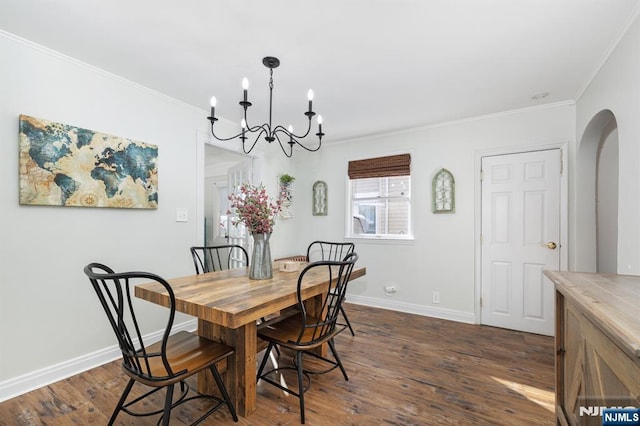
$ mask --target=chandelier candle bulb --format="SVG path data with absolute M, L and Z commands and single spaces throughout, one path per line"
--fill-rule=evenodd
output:
M 312 113 L 312 102 L 314 94 L 312 89 L 309 89 L 309 90 L 307 94 L 308 102 L 308 112 L 311 113 Z M 311 119 L 311 116 L 310 117 Z
M 247 78 L 245 76 L 242 81 L 242 85 L 244 98 L 244 102 L 247 102 L 248 95 L 248 91 L 249 83 Z
M 211 117 L 214 121 L 215 119 L 215 108 L 217 101 L 215 96 L 213 96 L 210 98 L 211 112 Z

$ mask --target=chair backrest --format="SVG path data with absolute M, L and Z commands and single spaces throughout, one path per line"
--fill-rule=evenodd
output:
M 167 359 L 166 348 L 175 315 L 175 296 L 169 284 L 162 278 L 154 274 L 143 272 L 137 272 L 115 273 L 110 267 L 97 263 L 91 263 L 84 268 L 84 272 L 88 276 L 113 329 L 123 356 L 123 367 L 131 373 L 136 376 L 152 382 L 159 382 L 177 376 L 183 372 L 173 372 Z M 166 325 L 158 351 L 150 352 L 146 349 L 141 330 L 146 330 L 135 313 L 133 300 L 134 282 L 147 282 L 156 281 L 167 290 L 170 307 L 166 310 L 168 317 Z
M 195 247 L 190 248 L 195 268 L 197 274 L 239 267 L 245 267 L 249 264 L 247 251 L 241 245 L 219 245 L 215 246 Z
M 311 263 L 302 270 L 298 279 L 297 288 L 298 307 L 302 313 L 303 320 L 296 343 L 300 345 L 311 345 L 327 337 L 335 330 L 340 309 L 353 268 L 359 257 L 356 253 L 350 253 L 344 260 L 336 261 L 320 261 Z M 305 282 L 309 280 L 317 280 L 319 276 L 329 279 L 324 293 L 320 312 L 324 314 L 320 317 L 314 317 L 307 313 L 301 290 L 305 288 Z
M 342 261 L 348 255 L 354 252 L 355 246 L 353 243 L 345 242 L 313 241 L 308 247 L 307 252 L 307 259 L 309 262 L 322 261 Z

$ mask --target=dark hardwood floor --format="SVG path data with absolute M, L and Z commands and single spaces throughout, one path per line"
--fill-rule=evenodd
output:
M 347 330 L 336 339 L 336 345 L 350 379 L 347 383 L 338 370 L 322 375 L 313 375 L 311 389 L 305 394 L 307 425 L 441 425 L 555 425 L 553 338 L 483 326 L 465 324 L 356 305 L 346 304 L 346 310 L 357 334 L 353 338 Z M 105 425 L 127 381 L 119 366 L 118 360 L 0 404 L 0 425 Z M 240 418 L 239 425 L 299 425 L 298 399 L 262 382 L 258 386 L 258 410 L 247 418 Z M 197 401 L 174 410 L 171 424 L 181 425 L 188 424 L 206 408 L 206 403 Z M 155 425 L 159 416 L 137 419 L 121 413 L 115 424 L 134 425 Z M 227 410 L 223 408 L 202 424 L 234 424 Z M 324 367 L 311 356 L 305 359 L 305 367 L 311 369 Z M 160 393 L 149 404 L 161 406 L 163 397 Z M 290 354 L 282 353 L 280 363 L 290 363 Z M 295 384 L 295 376 L 286 373 L 283 380 Z

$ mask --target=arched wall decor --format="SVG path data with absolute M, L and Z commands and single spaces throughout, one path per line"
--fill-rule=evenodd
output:
M 455 213 L 455 183 L 453 175 L 447 169 L 441 168 L 435 175 L 432 181 L 432 209 L 433 213 Z
M 317 181 L 313 184 L 312 195 L 312 214 L 315 216 L 326 216 L 328 213 L 328 191 L 327 184 L 323 181 Z

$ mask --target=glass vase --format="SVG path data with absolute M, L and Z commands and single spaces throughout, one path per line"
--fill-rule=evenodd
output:
M 249 278 L 259 280 L 272 278 L 272 265 L 269 241 L 271 233 L 252 233 L 253 241 L 253 249 L 249 272 Z

